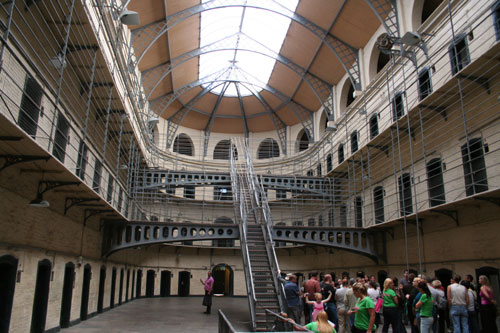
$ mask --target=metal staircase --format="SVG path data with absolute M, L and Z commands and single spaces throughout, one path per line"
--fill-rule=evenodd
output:
M 251 317 L 254 331 L 266 331 L 268 324 L 266 320 L 266 309 L 276 312 L 285 311 L 284 295 L 283 286 L 277 277 L 279 268 L 272 240 L 271 228 L 272 224 L 270 212 L 265 193 L 253 170 L 252 161 L 245 142 L 232 142 L 238 148 L 239 156 L 244 161 L 237 161 L 234 153 L 231 154 L 231 179 L 233 190 L 233 197 L 235 205 L 235 214 L 239 222 L 242 255 Z

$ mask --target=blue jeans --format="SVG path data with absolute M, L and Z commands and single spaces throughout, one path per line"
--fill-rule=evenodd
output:
M 452 305 L 450 309 L 450 315 L 453 325 L 454 333 L 469 333 L 468 320 L 468 313 L 465 305 Z
M 338 330 L 338 318 L 337 311 L 335 303 L 329 302 L 331 303 L 325 303 L 325 310 L 328 316 L 328 320 L 329 320 L 334 323 L 337 330 Z
M 420 333 L 430 333 L 432 328 L 432 325 L 434 321 L 433 317 L 420 317 Z

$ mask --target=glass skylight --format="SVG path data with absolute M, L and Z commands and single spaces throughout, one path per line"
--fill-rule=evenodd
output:
M 251 95 L 251 91 L 244 87 L 261 86 L 268 82 L 276 60 L 272 57 L 246 50 L 255 48 L 255 43 L 248 43 L 252 39 L 266 46 L 258 48 L 262 50 L 269 49 L 266 54 L 278 53 L 288 30 L 291 20 L 287 17 L 275 12 L 289 13 L 295 11 L 299 0 L 261 0 L 257 2 L 249 0 L 245 3 L 250 6 L 254 3 L 259 7 L 272 9 L 272 11 L 258 8 L 246 7 L 225 7 L 201 12 L 200 41 L 200 47 L 204 47 L 215 43 L 214 52 L 201 54 L 199 64 L 199 78 L 202 79 L 209 76 L 218 78 L 219 82 L 214 84 L 211 92 L 220 94 L 224 88 L 224 81 L 235 81 L 226 88 L 224 96 L 237 96 L 236 82 L 242 82 L 238 86 L 242 96 Z M 201 86 L 206 87 L 212 84 L 208 83 Z M 261 88 L 254 87 L 258 92 Z

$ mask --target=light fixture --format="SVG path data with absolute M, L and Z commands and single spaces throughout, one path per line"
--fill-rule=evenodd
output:
M 65 68 L 67 64 L 66 60 L 63 53 L 61 52 L 60 51 L 57 55 L 49 60 L 51 65 L 57 69 L 58 70 Z
M 139 25 L 140 23 L 139 15 L 137 12 L 124 9 L 121 13 L 119 17 L 119 18 L 121 22 L 122 23 L 126 25 Z
M 148 120 L 148 124 L 150 128 L 152 128 L 159 123 L 159 118 L 157 117 L 149 117 Z
M 401 38 L 401 42 L 405 45 L 412 46 L 418 46 L 419 44 L 422 40 L 421 36 L 417 33 L 415 32 L 409 31 L 405 33 L 405 35 Z
M 40 208 L 46 208 L 50 207 L 50 203 L 46 200 L 44 200 L 42 194 L 38 193 L 36 198 L 29 203 L 30 206 Z
M 327 125 L 326 130 L 329 131 L 333 132 L 337 131 L 337 126 L 333 120 L 329 120 L 327 123 Z
M 129 167 L 125 164 L 121 164 L 123 165 L 120 165 L 119 169 L 122 170 L 127 170 L 128 168 Z

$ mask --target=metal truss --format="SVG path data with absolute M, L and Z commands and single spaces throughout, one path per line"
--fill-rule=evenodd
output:
M 306 82 L 318 99 L 328 113 L 333 114 L 333 105 L 330 97 L 332 90 L 332 85 L 319 78 L 304 68 L 285 57 L 271 50 L 267 47 L 254 39 L 241 32 L 237 33 L 205 46 L 185 53 L 173 59 L 169 62 L 160 65 L 146 71 L 142 72 L 142 80 L 146 96 L 146 100 L 149 100 L 152 94 L 162 81 L 178 66 L 193 58 L 197 57 L 203 54 L 225 50 L 237 50 L 233 47 L 226 47 L 230 44 L 234 44 L 238 39 L 238 50 L 242 51 L 255 53 L 272 58 L 286 66 L 293 71 Z M 286 98 L 291 100 L 291 96 Z
M 397 40 L 399 37 L 399 28 L 397 12 L 397 7 L 396 0 L 365 0 L 377 17 L 383 26 L 386 32 L 393 40 Z
M 274 242 L 288 242 L 326 246 L 331 247 L 338 248 L 358 253 L 368 257 L 377 262 L 379 257 L 374 246 L 375 239 L 374 235 L 367 231 L 356 229 L 319 227 L 315 228 L 307 227 L 279 226 L 274 226 L 272 238 Z
M 202 173 L 182 171 L 176 171 L 160 170 L 156 171 L 146 170 L 142 176 L 137 176 L 137 180 L 133 187 L 137 191 L 154 190 L 190 186 L 202 186 L 229 185 L 231 181 L 230 173 Z M 265 188 L 276 189 L 285 189 L 289 191 L 308 192 L 327 196 L 331 194 L 333 187 L 333 181 L 328 178 L 314 177 L 274 176 L 262 175 L 258 177 L 260 182 Z
M 221 240 L 230 239 L 239 239 L 239 225 L 215 225 L 184 223 L 124 223 L 120 221 L 118 222 L 105 222 L 103 238 L 103 245 L 102 256 L 107 257 L 116 251 L 134 247 L 172 242 L 189 241 Z
M 198 15 L 204 11 L 220 8 L 231 7 L 239 7 L 256 8 L 272 12 L 286 17 L 296 22 L 313 33 L 332 51 L 343 67 L 349 76 L 354 88 L 361 90 L 359 58 L 357 49 L 336 37 L 331 34 L 319 26 L 305 18 L 289 10 L 273 0 L 212 0 L 189 8 L 167 17 L 166 21 L 159 21 L 133 31 L 133 36 L 132 41 L 137 56 L 135 62 L 130 59 L 130 67 L 136 67 L 151 47 L 159 38 L 173 27 L 194 15 Z

